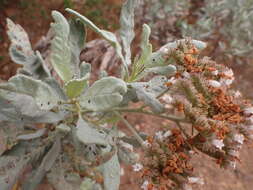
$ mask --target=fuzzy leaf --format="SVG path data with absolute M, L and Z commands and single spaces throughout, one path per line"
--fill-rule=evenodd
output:
M 71 9 L 67 8 L 66 11 L 74 15 L 80 19 L 80 20 L 94 31 L 100 35 L 104 38 L 109 42 L 110 42 L 112 46 L 116 49 L 116 52 L 125 66 L 127 65 L 124 58 L 122 54 L 122 48 L 119 43 L 115 35 L 115 34 L 112 33 L 108 31 L 99 29 L 96 25 L 87 18 L 86 17 Z
M 16 138 L 19 140 L 29 140 L 41 137 L 42 136 L 45 134 L 46 130 L 47 129 L 43 128 L 38 130 L 34 133 L 20 135 Z
M 173 65 L 168 65 L 166 66 L 160 66 L 156 67 L 148 68 L 144 70 L 144 73 L 152 73 L 161 75 L 165 75 L 165 76 L 169 77 L 173 76 L 176 72 L 176 67 Z
M 52 52 L 51 57 L 51 63 L 54 68 L 56 72 L 64 82 L 71 80 L 74 75 L 75 68 L 74 67 L 71 63 L 71 48 L 69 45 L 68 41 L 70 30 L 69 24 L 63 15 L 57 11 L 53 11 L 52 13 L 52 17 L 54 18 L 55 23 L 52 23 L 51 26 L 55 32 L 55 36 L 52 42 L 52 46 L 51 48 Z
M 80 62 L 79 56 L 80 58 L 80 54 L 84 46 L 86 37 L 86 32 L 84 26 L 84 25 L 80 20 L 76 19 L 77 20 L 72 19 L 69 23 L 70 29 L 69 40 L 69 44 L 71 48 L 70 47 L 72 54 L 72 58 L 73 62 L 76 67 L 77 70 L 78 68 L 78 66 Z M 78 72 L 78 71 L 79 70 L 75 71 Z
M 37 78 L 45 78 L 50 76 L 50 73 L 44 62 L 42 57 L 38 51 L 34 52 L 32 49 L 28 36 L 24 29 L 19 25 L 14 24 L 10 19 L 7 19 L 7 26 L 8 30 L 7 32 L 10 39 L 11 43 L 9 50 L 10 56 L 13 62 L 23 65 L 23 69 L 25 70 L 32 75 Z
M 85 178 L 80 187 L 80 190 L 102 190 L 101 186 L 99 184 L 95 184 L 97 183 L 93 180 L 89 178 Z
M 135 35 L 134 30 L 134 12 L 136 1 L 137 0 L 127 0 L 123 5 L 121 10 L 120 23 L 121 26 L 120 31 L 120 37 L 121 37 L 125 53 L 125 58 L 127 65 L 130 65 L 131 63 L 131 47 L 130 47 Z
M 151 30 L 149 26 L 145 24 L 143 26 L 142 34 L 141 47 L 142 53 L 140 59 L 138 61 L 138 65 L 144 65 L 149 59 L 152 53 L 152 45 L 149 41 L 150 33 L 151 35 Z
M 66 93 L 67 95 L 70 99 L 73 98 L 80 96 L 84 90 L 85 89 L 88 87 L 88 83 L 89 73 L 88 75 L 80 79 L 73 79 L 66 83 L 65 86 Z
M 104 189 L 107 190 L 117 190 L 119 189 L 120 181 L 120 166 L 117 154 L 113 154 L 115 155 L 107 162 L 102 166 L 103 170 L 104 184 Z
M 60 153 L 61 149 L 61 143 L 59 138 L 58 137 L 52 147 L 44 157 L 39 167 L 33 177 L 32 177 L 24 184 L 23 188 L 27 190 L 34 190 L 40 183 L 43 179 L 46 174 L 52 167 L 57 158 Z
M 10 54 L 12 59 L 15 63 L 23 65 L 26 62 L 30 62 L 30 59 L 34 59 L 30 56 L 32 55 L 33 56 L 34 55 L 28 36 L 24 29 L 20 26 L 21 25 L 16 24 L 9 19 L 7 17 L 7 26 L 8 30 L 7 33 L 11 42 L 10 50 Z
M 32 97 L 25 95 L 14 93 L 3 93 L 1 90 L 0 92 L 5 96 L 3 97 L 0 96 L 0 121 L 8 121 L 20 124 L 24 124 L 43 123 L 54 123 L 63 120 L 66 114 L 62 112 L 50 112 L 43 110 L 41 110 Z
M 107 141 L 105 140 L 104 135 L 98 132 L 98 130 L 97 130 L 91 126 L 80 117 L 79 118 L 77 124 L 76 135 L 79 141 L 80 141 L 85 144 L 92 144 L 107 145 Z
M 80 100 L 81 106 L 89 110 L 98 111 L 103 111 L 119 105 L 123 98 L 122 94 L 123 95 L 127 92 L 127 88 L 126 84 L 123 80 L 113 77 L 105 77 L 97 81 L 87 90 L 85 94 L 81 96 Z
M 33 79 L 24 75 L 17 75 L 13 77 L 6 83 L 4 83 L 0 84 L 0 89 L 3 89 L 11 92 L 15 92 L 19 94 L 24 94 L 33 97 L 35 100 L 40 109 L 44 110 L 48 110 L 52 108 L 56 105 L 59 100 L 59 97 L 55 93 L 50 86 L 43 82 L 42 81 Z
M 163 106 L 156 98 L 152 93 L 148 92 L 143 88 L 140 88 L 140 85 L 139 87 L 135 85 L 133 85 L 133 87 L 136 91 L 137 96 L 139 100 L 144 102 L 147 105 L 151 107 L 149 108 L 153 109 L 151 110 L 157 113 L 160 113 L 164 111 L 164 107 Z
M 13 187 L 17 182 L 17 181 L 24 170 L 26 165 L 27 165 L 28 161 L 27 159 L 11 156 L 4 156 L 0 157 L 0 163 L 1 171 L 0 180 L 0 184 L 1 190 L 9 190 L 13 189 Z

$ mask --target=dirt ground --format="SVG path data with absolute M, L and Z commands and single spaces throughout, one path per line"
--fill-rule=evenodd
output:
M 5 19 L 8 17 L 21 25 L 28 33 L 33 46 L 43 35 L 46 35 L 51 21 L 50 10 L 58 10 L 63 11 L 64 7 L 69 5 L 65 3 L 72 1 L 56 0 L 0 0 L 0 79 L 6 80 L 11 76 L 15 74 L 17 66 L 11 62 L 8 56 L 8 50 L 9 42 L 6 35 Z M 205 184 L 203 187 L 196 187 L 196 190 L 253 190 L 253 151 L 252 146 L 250 143 L 247 148 L 246 145 L 241 152 L 241 163 L 239 163 L 235 171 L 230 171 L 221 169 L 214 163 L 216 162 L 204 155 L 199 155 L 194 158 L 193 162 L 196 168 L 195 169 L 198 174 L 204 178 Z M 95 17 L 97 16 L 106 15 L 105 20 L 102 22 L 97 24 L 108 28 L 114 30 L 118 28 L 117 24 L 108 25 L 107 20 L 112 21 L 116 24 L 119 13 L 120 0 L 110 0 L 108 7 L 104 7 L 104 12 L 96 12 L 95 7 L 93 13 L 85 12 L 91 16 Z M 155 124 L 161 120 L 147 116 L 140 115 L 134 116 L 130 115 L 129 117 L 131 123 L 139 126 L 141 131 L 154 132 L 154 128 L 159 127 Z M 125 174 L 122 178 L 121 190 L 127 190 L 129 189 L 136 190 L 140 189 L 136 177 L 139 177 L 131 171 L 131 167 L 127 167 L 125 170 Z M 246 93 L 252 88 L 251 76 L 249 72 L 247 72 L 247 82 L 243 83 L 239 82 L 242 78 L 236 82 L 240 84 L 241 88 L 248 97 L 253 97 Z M 237 67 L 235 72 L 237 76 L 244 76 L 245 69 L 241 69 Z M 83 14 L 87 9 L 83 7 L 84 1 L 83 2 L 75 5 Z M 38 189 L 43 190 L 49 190 L 52 188 L 45 183 Z M 89 38 L 92 39 L 96 38 L 96 35 L 91 34 Z M 109 14 L 108 11 L 113 11 L 113 14 Z

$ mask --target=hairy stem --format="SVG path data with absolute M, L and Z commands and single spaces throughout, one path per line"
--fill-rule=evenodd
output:
M 136 131 L 132 125 L 123 117 L 122 116 L 119 112 L 115 111 L 114 112 L 123 122 L 133 134 L 137 140 L 143 148 L 146 148 L 144 144 L 144 142 L 142 138 L 140 136 Z

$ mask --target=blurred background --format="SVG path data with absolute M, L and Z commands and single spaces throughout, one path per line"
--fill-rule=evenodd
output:
M 225 64 L 234 70 L 236 78 L 234 85 L 245 96 L 250 99 L 253 99 L 253 74 L 253 0 L 139 0 L 140 4 L 136 9 L 135 25 L 136 37 L 132 46 L 135 55 L 139 53 L 139 45 L 140 35 L 143 23 L 147 23 L 152 29 L 151 41 L 155 49 L 168 42 L 185 37 L 190 37 L 194 39 L 202 40 L 208 43 L 208 47 L 203 54 L 210 57 L 219 63 Z M 101 28 L 112 31 L 117 33 L 119 26 L 119 20 L 120 10 L 123 0 L 0 0 L 0 79 L 5 80 L 14 75 L 18 66 L 11 62 L 8 53 L 9 42 L 6 32 L 6 17 L 11 18 L 15 23 L 19 24 L 25 29 L 29 36 L 34 48 L 39 50 L 45 53 L 48 49 L 48 39 L 50 39 L 50 33 L 48 33 L 52 21 L 51 14 L 51 10 L 58 10 L 68 17 L 64 9 L 68 7 L 76 10 L 90 19 Z M 253 150 L 246 147 L 242 152 L 241 163 L 235 171 L 225 171 L 219 168 L 208 158 L 204 156 L 199 156 L 194 161 L 200 176 L 205 179 L 206 185 L 201 189 L 210 190 L 252 190 L 253 182 Z M 95 69 L 104 68 L 109 68 L 112 74 L 115 67 L 108 66 L 109 62 L 105 64 L 104 57 L 101 60 L 93 57 L 99 57 L 106 53 L 106 58 L 112 62 L 116 60 L 111 58 L 110 49 L 106 43 L 101 41 L 95 33 L 88 31 L 88 36 L 87 40 L 93 42 L 88 44 L 86 49 L 81 57 L 95 65 Z M 136 180 L 133 176 L 129 177 L 129 172 L 123 178 L 122 190 L 128 190 L 131 184 L 133 188 L 140 189 L 136 185 Z M 132 118 L 133 122 L 140 123 L 145 122 L 145 118 L 142 119 Z

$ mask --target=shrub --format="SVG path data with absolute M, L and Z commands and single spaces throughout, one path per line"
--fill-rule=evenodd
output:
M 194 40 L 184 39 L 166 44 L 157 51 L 153 51 L 149 39 L 151 30 L 149 26 L 144 23 L 141 41 L 141 54 L 133 59 L 131 55 L 131 43 L 134 38 L 134 9 L 136 5 L 134 0 L 129 0 L 123 5 L 120 21 L 121 25 L 120 34 L 122 46 L 113 33 L 100 29 L 85 17 L 70 9 L 65 9 L 77 18 L 68 22 L 62 14 L 56 11 L 52 12 L 54 22 L 51 26 L 54 32 L 54 37 L 51 43 L 50 63 L 57 75 L 53 77 L 45 60 L 38 51 L 33 51 L 27 35 L 21 26 L 15 24 L 7 18 L 9 36 L 11 41 L 10 56 L 15 63 L 22 65 L 17 74 L 6 82 L 0 83 L 0 108 L 1 132 L 6 135 L 5 144 L 5 149 L 1 151 L 0 163 L 1 167 L 1 186 L 3 190 L 10 189 L 19 182 L 24 190 L 35 189 L 45 176 L 56 189 L 94 189 L 117 190 L 120 184 L 120 164 L 124 163 L 132 165 L 135 172 L 139 172 L 143 180 L 140 186 L 144 190 L 159 189 L 190 189 L 193 184 L 203 184 L 203 180 L 196 176 L 190 161 L 195 152 L 201 152 L 215 159 L 220 166 L 226 168 L 230 167 L 235 168 L 241 146 L 246 140 L 251 138 L 253 108 L 247 101 L 243 100 L 238 91 L 234 91 L 230 86 L 234 79 L 232 70 L 207 58 L 200 55 L 201 50 L 207 46 L 204 42 Z M 80 53 L 85 44 L 86 30 L 84 26 L 93 30 L 106 40 L 114 47 L 122 63 L 121 77 L 109 76 L 104 71 L 100 78 L 91 84 L 89 79 L 91 72 L 90 65 L 84 62 L 80 63 L 79 58 Z M 173 122 L 154 134 L 144 134 L 137 131 L 124 116 L 128 113 L 135 113 L 151 115 Z M 138 155 L 133 151 L 133 147 L 142 149 L 146 158 L 138 162 Z M 127 135 L 118 128 L 120 120 L 133 135 Z M 26 175 L 21 183 L 20 178 L 29 165 L 33 166 L 32 172 Z M 133 107 L 132 102 L 139 102 L 140 107 Z

